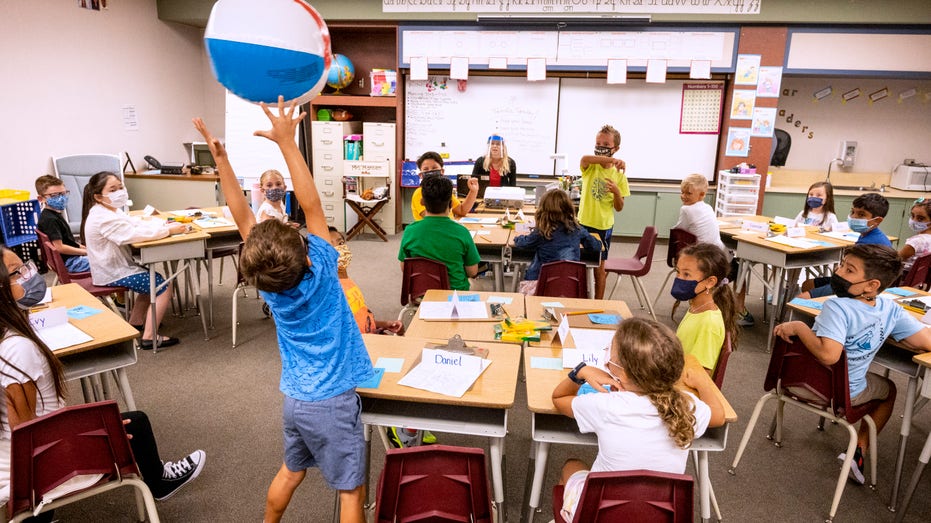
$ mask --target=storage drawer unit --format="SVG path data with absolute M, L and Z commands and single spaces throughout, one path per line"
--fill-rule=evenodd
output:
M 343 136 L 350 134 L 358 134 L 362 128 L 362 123 L 357 121 L 349 122 L 313 121 L 311 125 L 311 144 L 312 170 L 328 224 L 335 227 L 341 231 L 345 231 L 346 208 L 343 200 L 342 183 L 344 155 L 343 148 Z
M 719 171 L 716 195 L 715 211 L 718 216 L 750 215 L 756 215 L 759 196 L 761 175 L 757 174 L 741 174 L 724 171 Z

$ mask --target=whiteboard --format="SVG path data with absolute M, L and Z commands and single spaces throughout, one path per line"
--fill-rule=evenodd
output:
M 683 80 L 668 80 L 663 84 L 648 84 L 643 80 L 628 80 L 627 84 L 609 85 L 602 79 L 562 78 L 558 108 L 558 128 L 557 151 L 566 155 L 571 170 L 578 170 L 578 158 L 593 153 L 596 132 L 605 124 L 613 125 L 621 134 L 621 147 L 615 157 L 624 159 L 627 165 L 626 174 L 628 178 L 677 181 L 692 173 L 704 174 L 710 181 L 714 178 L 719 135 L 679 134 Z
M 486 153 L 488 136 L 496 133 L 504 137 L 509 156 L 516 161 L 518 174 L 553 174 L 554 163 L 550 156 L 554 153 L 557 133 L 556 109 L 559 98 L 559 79 L 531 82 L 524 77 L 470 77 L 462 91 L 456 80 L 449 80 L 444 76 L 432 76 L 426 81 L 412 81 L 408 76 L 405 92 L 405 157 L 414 160 L 426 151 L 447 152 L 450 160 L 476 159 Z
M 252 135 L 257 130 L 267 130 L 271 128 L 271 123 L 259 105 L 248 102 L 227 91 L 226 100 L 226 129 L 225 144 L 231 164 L 237 177 L 245 180 L 243 185 L 247 188 L 257 181 L 263 172 L 269 169 L 277 169 L 286 179 L 290 179 L 290 174 L 277 144 L 269 139 Z M 273 113 L 277 113 L 277 108 L 271 108 Z

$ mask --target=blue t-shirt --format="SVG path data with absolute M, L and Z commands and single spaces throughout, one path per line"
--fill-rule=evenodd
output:
M 580 261 L 580 244 L 584 244 L 586 248 L 596 251 L 600 251 L 602 247 L 601 241 L 596 237 L 591 235 L 588 230 L 581 226 L 573 231 L 567 230 L 565 226 L 561 225 L 551 233 L 551 239 L 546 239 L 537 229 L 533 229 L 529 234 L 514 238 L 514 246 L 523 249 L 536 249 L 533 260 L 525 274 L 524 280 L 537 280 L 543 263 L 565 260 L 574 261 Z
M 373 373 L 372 364 L 338 278 L 336 263 L 339 255 L 327 241 L 308 233 L 308 253 L 311 263 L 299 284 L 292 288 L 278 293 L 259 291 L 269 306 L 275 322 L 282 363 L 280 389 L 286 396 L 303 401 L 319 401 L 333 397 L 353 388 L 370 378 Z
M 884 233 L 878 228 L 873 228 L 867 232 L 860 235 L 860 236 L 856 242 L 858 244 L 873 244 L 886 246 L 892 248 L 892 243 Z
M 847 355 L 848 365 L 848 378 L 851 398 L 855 397 L 866 389 L 866 374 L 873 357 L 889 336 L 898 341 L 913 335 L 924 328 L 921 323 L 893 301 L 880 296 L 876 298 L 874 307 L 853 298 L 832 298 L 825 301 L 821 313 L 816 317 L 813 330 L 816 335 L 836 341 L 842 344 Z

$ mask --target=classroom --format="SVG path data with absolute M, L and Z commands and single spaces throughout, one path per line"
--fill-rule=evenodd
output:
M 652 228 L 656 250 L 638 284 L 609 272 L 603 301 L 580 300 L 579 310 L 656 320 L 675 330 L 687 307 L 674 308 L 666 256 L 682 206 L 680 181 L 696 172 L 709 182 L 704 201 L 718 213 L 721 238 L 740 260 L 737 280 L 750 282 L 745 305 L 756 324 L 742 328 L 720 392 L 733 416 L 684 470 L 695 478 L 693 517 L 745 521 L 815 520 L 828 518 L 848 435 L 839 423 L 817 430 L 817 415 L 786 408 L 781 449 L 764 437 L 775 408 L 765 405 L 744 451 L 737 452 L 761 396 L 779 321 L 816 316 L 786 295 L 802 273 L 839 262 L 840 251 L 788 237 L 777 261 L 764 241 L 734 239 L 767 232 L 736 215 L 791 219 L 802 211 L 811 184 L 831 180 L 836 218 L 845 221 L 860 194 L 882 195 L 889 209 L 879 227 L 898 251 L 914 233 L 910 214 L 916 199 L 931 197 L 927 174 L 931 139 L 931 11 L 924 0 L 894 2 L 770 0 L 738 2 L 567 2 L 494 2 L 507 10 L 488 11 L 483 2 L 315 1 L 311 3 L 328 24 L 333 51 L 347 58 L 355 76 L 337 93 L 330 87 L 301 107 L 308 113 L 296 136 L 319 191 L 326 222 L 345 234 L 352 255 L 349 273 L 377 320 L 408 322 L 404 337 L 363 335 L 373 360 L 413 362 L 427 339 L 442 345 L 455 333 L 494 361 L 463 398 L 480 395 L 496 408 L 474 408 L 426 391 L 399 400 L 388 392 L 413 389 L 397 383 L 402 376 L 385 369 L 380 388 L 363 389 L 362 419 L 373 423 L 368 498 L 372 503 L 386 458 L 384 425 L 429 423 L 440 445 L 482 448 L 487 464 L 487 482 L 498 520 L 551 521 L 552 492 L 567 458 L 593 462 L 599 447 L 555 427 L 551 445 L 543 423 L 557 421 L 549 394 L 570 367 L 547 371 L 533 364 L 559 356 L 547 343 L 518 342 L 522 349 L 505 352 L 486 321 L 431 321 L 405 304 L 398 256 L 405 230 L 416 222 L 412 196 L 421 182 L 416 159 L 427 150 L 439 152 L 459 200 L 468 199 L 468 179 L 478 158 L 491 155 L 492 135 L 506 143 L 529 218 L 544 187 L 556 184 L 570 193 L 602 124 L 617 127 L 629 193 L 614 219 L 609 260 L 629 260 Z M 295 187 L 278 147 L 251 134 L 270 125 L 260 109 L 228 92 L 213 73 L 203 37 L 214 0 L 124 0 L 92 2 L 6 2 L 0 9 L 4 97 L 1 139 L 8 153 L 0 189 L 36 197 L 35 178 L 56 172 L 55 158 L 86 154 L 112 154 L 119 162 L 132 211 L 213 209 L 221 222 L 227 199 L 216 174 L 169 174 L 172 166 L 213 163 L 191 118 L 201 117 L 227 149 L 239 183 L 254 209 L 262 202 L 259 177 L 267 169 L 279 169 L 290 192 Z M 164 460 L 202 449 L 207 461 L 198 477 L 169 499 L 155 503 L 161 521 L 257 520 L 264 511 L 266 493 L 282 462 L 282 363 L 275 326 L 253 287 L 237 283 L 235 226 L 213 250 L 207 226 L 193 229 L 204 237 L 188 259 L 192 269 L 173 283 L 180 290 L 157 332 L 181 342 L 157 351 L 133 349 L 133 331 L 120 341 L 133 361 L 100 382 L 122 410 L 143 410 L 150 420 Z M 873 362 L 873 372 L 885 371 L 898 392 L 890 422 L 879 435 L 876 489 L 848 480 L 835 515 L 842 521 L 897 521 L 931 426 L 922 398 L 930 395 L 921 366 L 909 357 L 897 368 Z M 539 320 L 547 306 L 516 291 L 528 264 L 508 242 L 508 234 L 474 214 L 465 220 L 485 270 L 459 293 L 461 311 L 485 302 L 511 316 Z M 324 521 L 334 518 L 336 494 L 314 469 L 294 494 L 282 521 Z M 61 521 L 121 521 L 133 518 L 129 489 L 119 489 L 55 509 Z M 931 478 L 925 473 L 914 490 L 903 521 L 924 521 L 931 508 Z M 87 376 L 70 374 L 65 403 L 76 406 L 86 399 Z M 432 313 L 445 314 L 447 294 L 427 294 Z M 587 263 L 586 296 L 594 296 L 597 261 Z M 383 186 L 389 195 L 375 206 L 360 195 Z M 13 251 L 39 263 L 38 248 L 27 242 Z M 305 216 L 289 193 L 288 219 L 303 223 Z M 788 154 L 774 162 L 778 136 L 789 136 Z M 146 266 L 165 272 L 154 248 Z M 382 69 L 397 71 L 396 84 L 381 79 Z M 361 144 L 361 156 L 347 156 L 350 141 Z M 389 84 L 380 94 L 372 80 Z

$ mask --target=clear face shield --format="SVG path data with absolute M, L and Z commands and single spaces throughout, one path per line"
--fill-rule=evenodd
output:
M 506 156 L 506 146 L 502 137 L 498 135 L 493 135 L 489 137 L 487 144 L 486 157 L 495 160 L 499 160 Z

